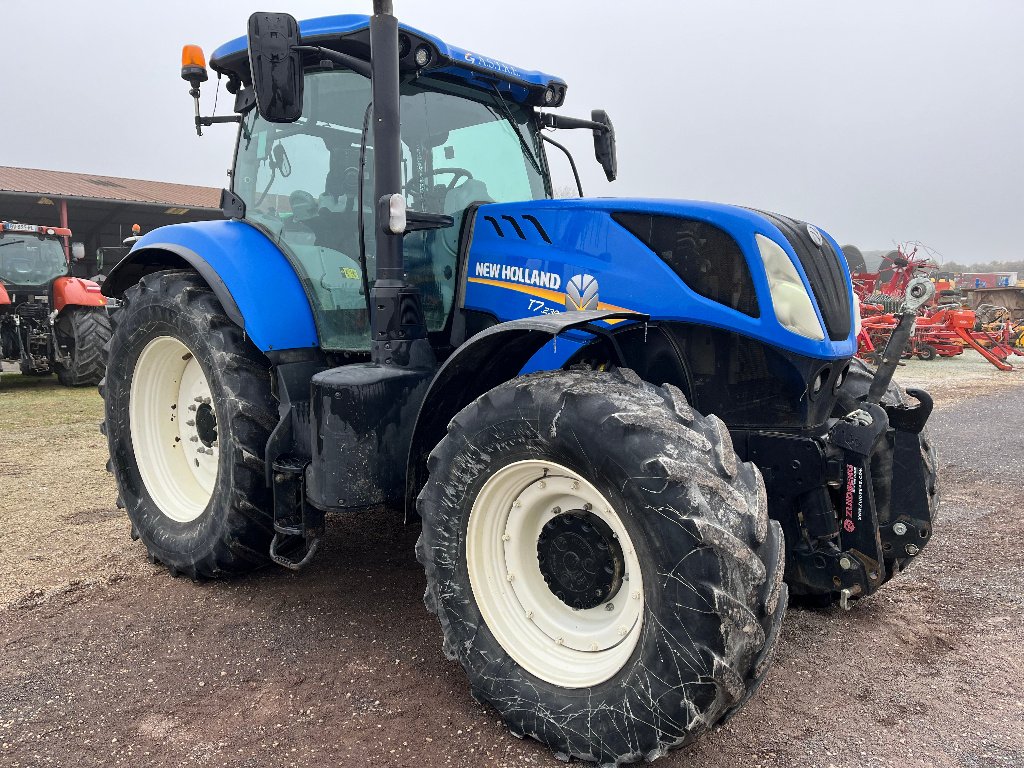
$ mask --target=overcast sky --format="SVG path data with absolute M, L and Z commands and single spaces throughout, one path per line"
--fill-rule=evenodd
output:
M 629 2 L 602 0 L 519 0 L 513 4 L 474 0 L 395 0 L 398 18 L 453 43 L 524 68 L 540 69 L 563 77 L 570 85 L 563 113 L 587 117 L 592 107 L 606 108 L 616 124 L 620 180 L 605 183 L 584 132 L 560 132 L 575 151 L 588 195 L 706 199 L 766 208 L 817 223 L 839 239 L 869 249 L 891 248 L 893 241 L 920 240 L 957 261 L 1024 258 L 1018 229 L 1024 205 L 1024 5 L 1020 0 L 770 0 L 696 0 Z M 370 10 L 372 0 L 276 0 L 260 1 L 2 0 L 0 164 L 223 186 L 234 138 L 234 126 L 214 126 L 199 140 L 193 131 L 187 85 L 179 78 L 180 48 L 189 41 L 207 50 L 244 33 L 247 16 L 254 10 L 286 11 L 300 18 Z M 559 184 L 569 181 L 562 157 L 551 156 Z M 215 80 L 204 86 L 204 113 L 212 108 Z

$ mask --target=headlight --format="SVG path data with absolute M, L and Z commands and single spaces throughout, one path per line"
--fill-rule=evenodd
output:
M 824 340 L 825 336 L 812 302 L 794 265 L 785 251 L 773 240 L 757 233 L 756 239 L 767 274 L 774 311 L 779 323 L 796 334 L 815 340 Z

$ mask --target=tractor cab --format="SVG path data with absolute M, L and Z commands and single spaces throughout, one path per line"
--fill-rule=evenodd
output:
M 366 55 L 369 19 L 365 16 L 339 16 L 300 22 L 303 47 L 313 49 L 302 56 L 301 115 L 291 123 L 269 122 L 246 100 L 244 83 L 252 81 L 244 37 L 220 47 L 211 58 L 212 69 L 225 76 L 248 109 L 242 116 L 231 187 L 243 219 L 263 232 L 284 252 L 300 277 L 314 312 L 322 349 L 365 353 L 369 339 L 369 291 L 376 273 L 376 247 L 372 89 L 369 74 L 335 64 L 328 55 Z M 460 238 L 465 211 L 475 204 L 551 198 L 551 187 L 534 104 L 559 104 L 564 97 L 564 82 L 542 73 L 530 73 L 451 47 L 437 39 L 403 27 L 399 35 L 401 138 L 401 187 L 407 212 L 452 216 L 452 226 L 409 232 L 402 243 L 407 280 L 420 291 L 427 329 L 436 347 L 444 345 L 457 291 Z
M 54 279 L 69 274 L 69 264 L 60 238 L 72 235 L 69 229 L 39 226 L 14 222 L 0 222 L 0 281 L 8 293 L 27 293 L 37 290 L 42 296 Z

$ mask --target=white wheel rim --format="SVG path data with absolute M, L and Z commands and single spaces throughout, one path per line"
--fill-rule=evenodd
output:
M 594 686 L 613 677 L 630 659 L 642 631 L 645 596 L 639 560 L 630 537 L 615 509 L 594 486 L 569 469 L 552 462 L 528 459 L 505 466 L 487 480 L 473 504 L 467 527 L 466 552 L 468 573 L 476 602 L 488 628 L 507 653 L 528 672 L 548 682 L 568 689 Z M 544 526 L 555 517 L 554 508 L 565 511 L 586 509 L 610 527 L 621 548 L 624 564 L 623 581 L 617 592 L 597 607 L 575 610 L 554 595 L 543 578 L 537 552 L 538 539 Z
M 209 421 L 211 413 L 216 426 L 216 416 L 206 375 L 195 356 L 188 347 L 176 338 L 163 336 L 150 341 L 139 356 L 132 379 L 129 406 L 130 432 L 137 465 L 143 482 L 150 496 L 164 515 L 177 522 L 191 522 L 202 514 L 212 496 L 217 477 L 219 454 L 218 442 L 211 439 Z

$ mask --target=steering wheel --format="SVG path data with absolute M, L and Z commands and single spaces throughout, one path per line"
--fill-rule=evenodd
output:
M 436 167 L 431 171 L 431 176 L 435 176 L 443 174 L 452 174 L 453 177 L 446 187 L 447 191 L 453 189 L 462 178 L 473 179 L 473 175 L 469 170 L 459 167 Z M 417 187 L 423 173 L 409 178 L 406 183 L 406 188 Z

